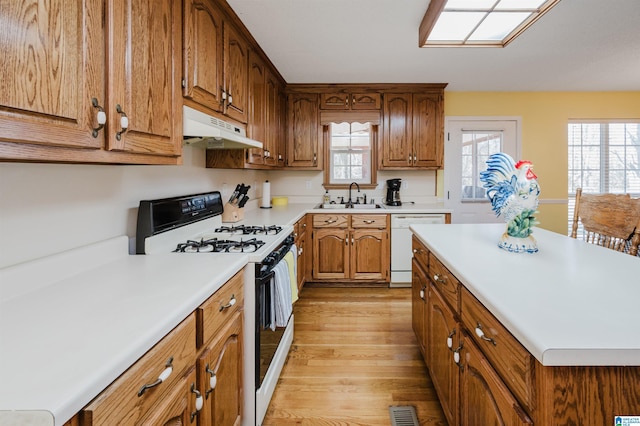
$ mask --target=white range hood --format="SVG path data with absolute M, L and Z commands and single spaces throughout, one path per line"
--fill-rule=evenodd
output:
M 188 145 L 209 149 L 240 149 L 263 148 L 263 144 L 261 142 L 247 138 L 245 128 L 237 126 L 233 124 L 201 112 L 187 106 L 183 106 L 183 127 L 184 143 Z

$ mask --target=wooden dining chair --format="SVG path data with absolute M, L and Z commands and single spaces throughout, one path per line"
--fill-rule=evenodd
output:
M 598 245 L 635 256 L 638 254 L 638 248 L 640 244 L 640 199 L 632 199 L 629 194 L 582 194 L 582 189 L 577 187 L 573 221 L 572 226 L 571 237 L 577 238 L 578 223 L 582 223 L 585 232 L 584 240 L 590 243 Z

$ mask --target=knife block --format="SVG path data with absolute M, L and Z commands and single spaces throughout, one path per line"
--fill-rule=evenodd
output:
M 230 203 L 226 203 L 224 206 L 222 216 L 222 222 L 231 223 L 237 222 L 244 219 L 244 209 Z

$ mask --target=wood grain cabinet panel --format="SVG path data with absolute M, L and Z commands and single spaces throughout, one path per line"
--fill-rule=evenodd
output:
M 313 214 L 313 231 L 312 237 L 313 245 L 312 280 L 317 281 L 337 280 L 352 283 L 363 282 L 388 282 L 390 278 L 390 252 L 389 229 L 389 215 L 337 214 Z
M 429 256 L 429 277 L 444 299 L 451 307 L 454 312 L 460 312 L 460 283 L 457 279 L 440 261 L 436 256 L 431 253 Z
M 198 349 L 208 343 L 219 331 L 229 319 L 233 317 L 235 313 L 239 312 L 244 307 L 243 273 L 239 272 L 232 277 L 226 284 L 219 289 L 203 303 L 200 306 L 196 311 L 197 327 L 196 340 Z
M 242 123 L 247 123 L 248 117 L 248 77 L 249 49 L 248 44 L 239 31 L 232 25 L 225 22 L 223 31 L 224 39 L 224 85 L 225 89 L 223 96 L 225 103 L 225 114 L 231 118 Z
M 218 8 L 214 6 L 211 0 L 185 0 L 184 5 L 184 79 L 183 96 L 212 111 L 221 112 L 223 108 L 222 90 L 224 86 L 223 73 L 223 17 Z
M 323 165 L 322 144 L 322 126 L 320 125 L 319 108 L 319 95 L 314 93 L 293 93 L 288 95 L 288 125 L 287 166 L 312 170 L 322 170 Z
M 482 425 L 510 425 L 514 426 L 533 425 L 532 421 L 511 393 L 509 389 L 500 378 L 487 360 L 468 335 L 464 333 L 463 340 L 462 358 L 464 358 L 460 384 L 461 404 L 461 413 L 460 424 L 465 426 Z
M 428 362 L 427 353 L 427 348 L 428 334 L 426 328 L 427 322 L 426 318 L 427 312 L 427 302 L 429 281 L 423 269 L 415 258 L 412 261 L 412 328 L 416 336 L 421 353 L 425 362 Z
M 442 90 L 424 93 L 385 93 L 383 104 L 383 134 L 381 148 L 380 168 L 389 170 L 418 168 L 425 169 L 438 169 L 443 167 L 444 137 L 443 127 L 444 123 L 443 95 Z
M 457 364 L 455 356 L 460 352 L 460 327 L 457 317 L 432 283 L 429 288 L 427 314 L 428 339 L 426 343 L 428 347 L 428 364 L 430 375 L 442 406 L 444 412 L 450 425 L 459 425 L 459 385 L 460 381 L 459 370 L 459 360 Z
M 0 158 L 8 160 L 99 163 L 174 164 L 180 163 L 182 145 L 182 118 L 180 98 L 181 73 L 180 58 L 173 54 L 182 50 L 182 3 L 165 0 L 151 3 L 140 0 L 106 1 L 85 0 L 80 2 L 55 0 L 40 8 L 37 2 L 14 2 L 2 11 L 13 24 L 5 28 L 3 35 L 4 65 L 0 72 Z
M 236 312 L 223 323 L 224 327 L 217 335 L 215 339 L 204 349 L 197 361 L 198 387 L 202 392 L 204 399 L 204 406 L 199 414 L 198 425 L 203 426 L 232 425 L 240 425 L 243 408 L 243 397 L 250 397 L 243 392 L 243 367 L 242 363 L 243 353 L 242 340 L 243 330 L 242 312 Z
M 381 97 L 380 93 L 363 93 L 341 92 L 337 92 L 335 93 L 322 93 L 320 100 L 320 109 L 325 110 L 381 110 Z

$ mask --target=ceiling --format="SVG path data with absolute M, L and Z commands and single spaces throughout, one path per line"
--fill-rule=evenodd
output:
M 447 91 L 640 91 L 640 0 L 562 0 L 530 28 L 504 48 L 418 48 L 418 29 L 430 0 L 227 0 L 276 67 L 288 83 L 448 83 Z

